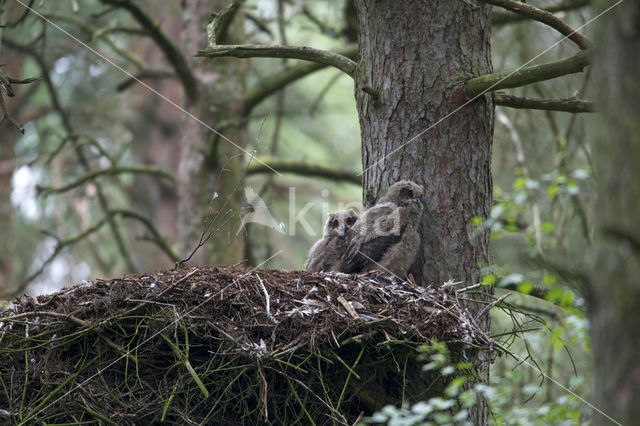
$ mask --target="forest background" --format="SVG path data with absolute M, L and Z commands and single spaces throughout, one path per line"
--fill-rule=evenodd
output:
M 179 60 L 157 48 L 132 12 L 116 7 L 120 1 L 29 2 L 47 21 L 12 0 L 0 2 L 2 76 L 38 80 L 13 82 L 16 97 L 3 96 L 9 118 L 0 126 L 0 252 L 10 254 L 0 259 L 0 290 L 5 298 L 21 293 L 40 294 L 93 279 L 169 268 L 192 251 L 200 238 L 202 214 L 177 196 L 184 122 L 194 119 L 179 108 L 187 91 Z M 489 218 L 472 218 L 472 226 L 491 231 L 491 263 L 483 268 L 483 284 L 496 286 L 496 297 L 511 291 L 509 310 L 493 309 L 491 334 L 517 356 L 499 358 L 492 367 L 489 396 L 491 414 L 496 422 L 572 424 L 590 421 L 597 413 L 577 395 L 591 401 L 593 362 L 583 273 L 593 260 L 595 189 L 592 120 L 594 85 L 590 66 L 583 72 L 510 90 L 510 96 L 564 99 L 570 112 L 513 108 L 514 104 L 496 107 L 492 157 L 493 203 Z M 234 264 L 293 270 L 302 268 L 309 246 L 318 238 L 328 212 L 361 204 L 361 143 L 353 80 L 335 68 L 300 71 L 300 61 L 282 58 L 218 59 L 228 71 L 219 75 L 199 67 L 192 69 L 220 98 L 201 119 L 225 136 L 212 135 L 203 149 L 217 150 L 214 181 L 226 183 L 197 201 L 211 212 L 222 211 L 222 226 L 192 261 L 203 264 Z M 353 2 L 247 0 L 224 36 L 242 38 L 244 43 L 307 46 L 355 55 Z M 493 8 L 491 45 L 493 68 L 497 71 L 516 69 L 536 56 L 535 64 L 563 59 L 575 54 L 575 46 L 547 25 Z M 141 9 L 158 22 L 167 37 L 179 44 L 185 13 L 180 2 L 140 1 Z M 530 2 L 553 12 L 575 29 L 581 27 L 595 16 L 589 1 Z M 265 201 L 271 216 L 243 221 L 252 197 Z M 259 93 L 276 78 L 296 69 L 305 78 L 289 78 L 281 90 Z M 250 108 L 240 105 L 234 92 L 256 97 Z M 183 53 L 187 67 L 203 59 L 191 57 L 204 46 Z M 210 16 L 200 15 L 193 24 L 203 31 Z M 119 67 L 145 82 L 140 85 Z M 240 150 L 225 141 L 224 136 L 241 146 Z M 581 32 L 592 35 L 589 25 Z M 110 59 L 107 63 L 93 49 Z

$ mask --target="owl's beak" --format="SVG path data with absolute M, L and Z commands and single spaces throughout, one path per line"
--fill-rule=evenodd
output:
M 421 206 L 422 202 L 421 198 L 417 198 L 417 197 L 412 199 L 412 202 L 419 206 Z
M 345 237 L 346 233 L 346 224 L 344 223 L 339 226 L 339 236 L 341 237 Z

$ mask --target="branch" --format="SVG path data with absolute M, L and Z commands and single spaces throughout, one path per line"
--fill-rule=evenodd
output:
M 142 214 L 131 210 L 121 209 L 115 209 L 110 211 L 110 214 L 115 215 L 119 215 L 123 217 L 137 220 L 143 224 L 151 234 L 153 237 L 148 239 L 155 243 L 173 262 L 177 262 L 179 260 L 179 256 L 175 253 L 150 220 Z
M 75 132 L 68 113 L 62 106 L 57 91 L 49 74 L 50 68 L 38 50 L 28 44 L 21 44 L 9 39 L 5 37 L 3 41 L 7 46 L 13 49 L 24 53 L 30 56 L 34 59 L 41 71 L 42 78 L 46 86 L 53 109 L 59 114 L 64 129 L 70 134 L 74 134 Z M 109 209 L 107 199 L 100 185 L 96 182 L 97 195 L 100 207 L 105 214 L 115 241 L 118 248 L 129 269 L 134 271 L 138 269 L 125 244 L 120 231 L 116 223 L 108 213 Z M 84 153 L 78 144 L 77 145 L 72 138 L 76 155 L 83 169 L 90 171 L 91 167 Z
M 544 5 L 540 5 L 538 8 L 547 12 L 552 13 L 575 10 L 591 4 L 591 0 L 565 0 L 560 2 Z M 493 26 L 497 26 L 520 22 L 529 19 L 529 17 L 525 15 L 520 15 L 510 12 L 494 12 L 491 15 L 491 21 Z
M 495 95 L 495 104 L 518 109 L 532 109 L 552 111 L 560 111 L 574 113 L 590 113 L 594 112 L 594 102 L 575 99 L 562 99 L 528 98 L 509 95 L 498 91 Z
M 582 72 L 589 62 L 589 51 L 581 51 L 575 55 L 564 59 L 544 64 L 526 67 L 513 71 L 509 71 L 484 75 L 472 78 L 467 81 L 465 87 L 465 91 L 468 98 L 471 99 L 485 92 L 517 87 L 574 73 Z
M 23 12 L 21 16 L 16 19 L 15 21 L 11 22 L 5 24 L 4 27 L 10 28 L 11 27 L 15 27 L 22 23 L 25 20 L 32 9 L 33 5 L 35 2 L 35 0 L 30 0 L 30 1 L 27 7 L 25 7 Z
M 361 177 L 355 172 L 346 171 L 335 168 L 311 164 L 304 162 L 286 159 L 265 157 L 261 159 L 262 163 L 252 163 L 247 170 L 248 175 L 264 173 L 273 173 L 273 170 L 267 167 L 268 166 L 282 173 L 292 173 L 307 177 L 318 177 L 351 183 L 358 185 L 362 185 Z
M 335 67 L 340 70 L 353 77 L 356 66 L 356 62 L 342 55 L 329 51 L 320 50 L 304 46 L 264 45 L 224 45 L 209 47 L 198 52 L 195 56 L 212 58 L 230 56 L 240 58 L 262 57 L 299 59 Z
M 144 64 L 142 60 L 128 50 L 118 47 L 116 43 L 108 36 L 106 29 L 100 28 L 89 23 L 84 20 L 77 17 L 58 13 L 48 13 L 42 15 L 53 20 L 60 20 L 77 26 L 86 32 L 90 35 L 90 40 L 101 39 L 115 52 L 140 68 L 144 67 Z
M 630 245 L 633 250 L 638 254 L 640 254 L 640 239 L 633 235 L 632 230 L 625 230 L 620 227 L 614 226 L 605 226 L 601 228 L 601 232 L 604 236 L 614 240 L 622 241 Z
M 131 77 L 127 78 L 116 86 L 116 91 L 121 92 L 125 90 L 140 80 L 147 79 L 160 79 L 175 78 L 176 74 L 172 70 L 168 69 L 143 69 Z
M 232 2 L 219 12 L 215 13 L 211 13 L 207 27 L 207 32 L 208 44 L 211 45 L 222 44 L 227 35 L 228 29 L 240 6 L 240 1 L 232 1 Z
M 310 63 L 304 63 L 277 71 L 247 90 L 243 110 L 243 115 L 248 115 L 254 107 L 267 97 L 277 92 L 285 86 L 306 76 L 315 71 L 325 68 L 326 64 L 312 62 Z M 355 58 L 358 52 L 358 45 L 352 44 L 335 51 L 334 53 L 349 58 Z
M 13 116 L 8 112 L 8 109 L 5 103 L 3 94 L 0 91 L 0 111 L 2 112 L 2 116 L 0 118 L 0 124 L 6 120 L 8 121 L 19 131 L 24 134 L 24 129 L 21 124 L 17 122 Z
M 480 0 L 483 2 L 506 9 L 513 12 L 541 22 L 555 29 L 563 35 L 567 37 L 575 43 L 580 49 L 585 50 L 589 48 L 590 43 L 585 37 L 578 33 L 567 24 L 552 13 L 518 1 L 512 0 Z
M 532 290 L 528 293 L 526 295 L 538 298 L 546 301 L 546 297 L 548 292 L 548 289 L 542 287 L 534 286 Z M 513 283 L 507 284 L 498 284 L 497 288 L 518 292 L 522 294 L 518 288 L 519 284 Z
M 123 209 L 115 209 L 107 212 L 107 215 L 92 226 L 69 238 L 62 240 L 58 239 L 54 250 L 38 269 L 23 280 L 19 286 L 20 290 L 24 289 L 31 282 L 42 273 L 48 264 L 67 247 L 75 244 L 86 238 L 90 235 L 100 230 L 106 224 L 112 221 L 115 217 L 120 216 L 127 218 L 135 219 L 143 223 L 151 233 L 153 237 L 152 241 L 166 254 L 175 262 L 178 257 L 162 237 L 150 220 L 141 214 L 134 211 Z M 4 295 L 0 293 L 0 298 Z
M 159 23 L 153 20 L 137 3 L 127 0 L 100 0 L 101 2 L 112 5 L 124 8 L 130 13 L 139 24 L 149 32 L 149 36 L 154 40 L 163 52 L 170 63 L 174 68 L 179 79 L 181 81 L 188 99 L 193 102 L 197 97 L 197 85 L 196 80 L 183 54 L 161 28 Z
M 40 194 L 40 195 L 47 196 L 56 193 L 62 193 L 70 190 L 82 185 L 87 182 L 95 180 L 98 177 L 105 175 L 115 175 L 125 173 L 142 173 L 149 174 L 175 181 L 175 176 L 169 171 L 151 166 L 114 166 L 109 168 L 90 171 L 80 176 L 78 179 L 60 187 L 55 187 L 35 186 Z
M 62 251 L 65 247 L 70 246 L 89 236 L 91 234 L 97 231 L 110 220 L 110 216 L 109 216 L 103 218 L 92 226 L 72 237 L 62 240 L 58 240 L 53 251 L 38 269 L 24 279 L 18 287 L 18 291 L 21 291 L 26 288 L 28 284 L 41 274 L 49 263 L 55 259 Z

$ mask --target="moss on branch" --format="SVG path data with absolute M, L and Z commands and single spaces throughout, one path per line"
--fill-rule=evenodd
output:
M 322 166 L 301 161 L 269 157 L 264 157 L 260 159 L 263 163 L 254 163 L 250 164 L 247 170 L 248 175 L 264 173 L 273 173 L 272 169 L 275 169 L 282 173 L 291 173 L 307 177 L 319 177 L 327 179 L 352 183 L 356 185 L 362 185 L 361 177 L 355 172 L 347 171 L 331 167 Z
M 495 104 L 497 105 L 520 109 L 532 109 L 552 111 L 558 111 L 574 113 L 589 113 L 594 112 L 594 102 L 575 99 L 556 99 L 534 98 L 530 98 L 514 96 L 499 92 L 495 94 Z
M 544 64 L 526 67 L 516 70 L 489 74 L 472 78 L 467 81 L 465 87 L 465 92 L 468 98 L 471 99 L 485 92 L 496 91 L 502 89 L 519 87 L 536 82 L 543 81 L 574 73 L 582 72 L 589 62 L 589 51 L 582 51 L 574 55 L 564 59 Z
M 209 47 L 198 52 L 195 56 L 212 58 L 221 57 L 227 57 L 248 58 L 257 57 L 280 58 L 299 59 L 334 67 L 342 71 L 351 76 L 353 76 L 356 66 L 356 62 L 344 56 L 334 52 L 315 49 L 310 47 L 302 46 L 266 45 L 248 45 L 225 45 Z
M 571 40 L 578 45 L 580 49 L 585 50 L 589 48 L 589 42 L 585 37 L 578 33 L 567 24 L 552 13 L 528 4 L 513 0 L 481 0 L 481 1 L 492 5 L 501 7 L 517 14 L 525 16 L 543 23 L 553 28 Z

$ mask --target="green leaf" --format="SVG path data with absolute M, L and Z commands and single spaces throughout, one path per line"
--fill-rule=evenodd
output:
M 534 285 L 529 281 L 524 281 L 517 285 L 517 291 L 524 294 L 530 294 L 533 289 L 534 289 Z
M 498 279 L 498 277 L 493 273 L 489 273 L 483 277 L 482 284 L 484 286 L 488 286 L 495 285 Z
M 556 283 L 557 281 L 557 277 L 555 274 L 549 273 L 545 273 L 543 277 L 543 284 L 546 285 L 552 285 Z
M 550 232 L 554 230 L 556 226 L 555 223 L 551 222 L 543 222 L 541 225 L 541 230 L 544 232 Z
M 526 187 L 527 179 L 526 177 L 522 176 L 521 176 L 514 181 L 513 185 L 513 189 L 516 190 L 521 190 L 525 188 Z
M 564 289 L 558 286 L 551 288 L 547 293 L 545 297 L 546 300 L 550 302 L 554 302 L 558 301 L 562 298 L 564 293 Z

